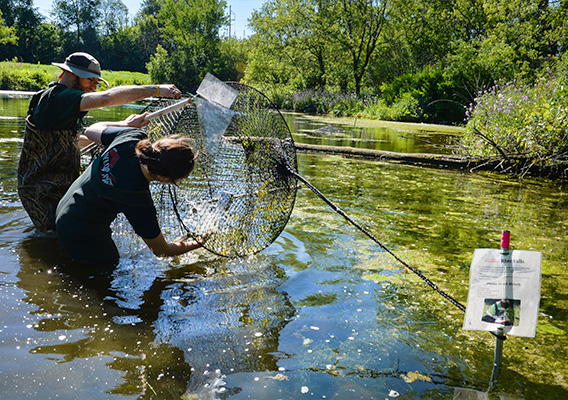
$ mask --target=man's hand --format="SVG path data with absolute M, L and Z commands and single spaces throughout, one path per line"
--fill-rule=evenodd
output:
M 161 84 L 163 85 L 158 85 L 157 88 L 156 97 L 164 97 L 177 99 L 181 97 L 181 92 L 175 85 L 171 84 Z

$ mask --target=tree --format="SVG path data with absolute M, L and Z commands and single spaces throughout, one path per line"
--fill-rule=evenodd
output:
M 162 24 L 158 23 L 157 15 L 162 7 L 158 1 L 159 0 L 144 0 L 135 18 L 136 25 L 139 30 L 138 41 L 137 39 L 136 47 L 143 57 L 146 63 L 149 61 L 151 56 L 155 54 L 157 47 L 165 45 L 165 41 L 161 34 L 161 30 Z
M 251 62 L 252 74 L 264 74 L 267 79 L 267 71 L 261 71 L 267 65 L 272 72 L 272 79 L 276 81 L 284 81 L 298 87 L 306 86 L 320 88 L 330 85 L 337 86 L 344 91 L 350 89 L 360 94 L 363 80 L 373 55 L 377 49 L 385 22 L 386 2 L 377 0 L 271 0 L 264 4 L 261 10 L 252 14 L 251 25 L 255 32 L 252 41 L 263 48 L 258 54 L 265 60 L 255 57 Z
M 126 71 L 147 72 L 145 65 L 149 60 L 149 56 L 138 50 L 138 43 L 140 34 L 140 30 L 135 26 L 118 27 L 117 30 L 108 35 L 100 37 L 100 48 L 101 48 L 99 60 L 105 69 Z
M 250 24 L 255 32 L 251 39 L 253 50 L 250 63 L 247 70 L 248 81 L 259 81 L 270 84 L 290 85 L 299 88 L 304 88 L 309 85 L 307 82 L 310 75 L 319 75 L 324 79 L 324 74 L 316 72 L 317 67 L 311 55 L 309 40 L 311 25 L 301 14 L 300 9 L 309 10 L 311 6 L 310 0 L 279 0 L 265 2 L 261 9 L 253 13 Z
M 63 57 L 62 54 L 63 53 L 58 29 L 50 23 L 42 22 L 34 29 L 32 38 L 30 36 L 29 53 L 29 61 L 34 63 L 49 64 L 55 60 L 59 60 Z
M 69 53 L 75 51 L 84 51 L 95 54 L 98 54 L 98 29 L 100 25 L 101 15 L 101 0 L 54 0 L 51 14 L 55 24 L 61 32 L 61 37 L 63 41 L 64 52 Z
M 0 9 L 0 45 L 14 44 L 16 43 L 18 38 L 15 34 L 15 30 L 14 27 L 9 27 L 4 25 L 4 20 L 2 17 L 2 12 Z
M 335 17 L 334 23 L 331 28 L 329 36 L 335 40 L 341 47 L 345 51 L 350 55 L 351 69 L 352 77 L 354 81 L 355 92 L 358 96 L 361 91 L 362 80 L 366 72 L 373 55 L 379 43 L 382 31 L 386 23 L 386 12 L 387 2 L 380 0 L 343 0 L 332 3 L 336 10 L 333 14 Z
M 128 11 L 129 13 L 128 7 L 120 0 L 101 0 L 101 10 L 102 36 L 109 36 L 114 34 L 120 30 L 124 29 L 128 26 L 129 20 Z
M 16 7 L 15 4 L 15 0 L 0 0 L 0 11 L 2 14 L 2 18 L 3 24 L 8 27 L 12 27 L 15 23 L 16 19 L 15 11 Z
M 329 10 L 327 0 L 278 0 L 265 3 L 260 10 L 253 13 L 250 24 L 255 33 L 251 39 L 254 51 L 258 56 L 251 57 L 249 68 L 253 80 L 258 78 L 267 79 L 266 82 L 285 84 L 301 89 L 308 88 L 325 89 L 329 80 L 329 69 L 331 44 L 326 36 L 329 26 L 326 15 Z
M 217 72 L 217 77 L 224 81 L 241 81 L 244 76 L 244 73 L 247 67 L 249 57 L 248 56 L 250 52 L 250 45 L 249 41 L 245 39 L 241 40 L 231 37 L 232 38 L 222 40 L 220 44 L 220 50 L 221 58 L 223 61 L 224 69 L 219 69 Z
M 223 68 L 219 44 L 219 29 L 227 22 L 224 13 L 225 2 L 216 0 L 165 0 L 155 19 L 160 22 L 158 28 L 164 40 L 162 47 L 163 51 L 157 52 L 147 66 L 153 79 L 160 77 L 159 81 L 168 81 L 176 84 L 180 89 L 195 92 L 205 73 L 209 71 L 213 73 Z
M 9 26 L 17 39 L 16 43 L 7 46 L 0 50 L 0 58 L 8 59 L 17 58 L 23 61 L 30 62 L 38 61 L 38 57 L 49 57 L 55 54 L 48 49 L 57 48 L 56 42 L 51 42 L 54 38 L 50 33 L 49 28 L 45 25 L 43 16 L 33 6 L 33 0 L 0 0 L 0 12 L 7 13 L 6 26 Z M 8 39 L 11 36 L 7 33 L 0 35 L 0 38 L 4 38 Z

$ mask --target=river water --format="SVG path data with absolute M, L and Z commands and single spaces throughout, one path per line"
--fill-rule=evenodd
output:
M 498 248 L 501 229 L 510 229 L 512 248 L 543 252 L 540 314 L 536 338 L 510 337 L 504 342 L 503 365 L 497 386 L 488 393 L 495 339 L 490 333 L 462 330 L 463 312 L 436 293 L 371 240 L 349 224 L 308 189 L 299 189 L 294 211 L 283 233 L 265 251 L 246 259 L 224 259 L 200 251 L 172 259 L 157 259 L 146 249 L 127 254 L 108 280 L 89 271 L 69 270 L 57 238 L 36 233 L 23 210 L 16 191 L 16 169 L 28 99 L 0 98 L 0 225 L 0 398 L 5 399 L 381 399 L 451 399 L 455 398 L 568 399 L 568 336 L 567 240 L 568 190 L 565 184 L 541 180 L 516 181 L 503 176 L 409 166 L 331 155 L 298 154 L 298 171 L 354 220 L 361 224 L 401 259 L 420 271 L 463 305 L 467 303 L 470 260 L 475 248 Z M 451 144 L 456 134 L 433 132 L 420 127 L 389 130 L 352 120 L 334 121 L 290 114 L 285 117 L 297 141 L 366 147 L 405 152 L 441 152 L 440 144 Z M 86 123 L 104 119 L 117 120 L 144 108 L 140 104 L 92 111 Z

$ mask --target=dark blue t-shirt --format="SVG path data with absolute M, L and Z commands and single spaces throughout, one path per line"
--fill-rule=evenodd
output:
M 160 233 L 156 211 L 150 191 L 149 182 L 145 178 L 135 154 L 135 145 L 147 136 L 138 129 L 112 127 L 105 130 L 103 140 L 108 146 L 106 151 L 96 159 L 72 185 L 59 203 L 56 213 L 57 232 L 63 246 L 75 260 L 91 263 L 114 262 L 119 259 L 118 251 L 112 239 L 111 223 L 119 213 L 123 213 L 139 236 L 145 239 L 155 239 Z
M 138 140 L 124 143 L 117 146 L 113 146 L 113 141 L 120 135 L 122 136 L 131 132 L 140 132 L 132 128 L 116 127 L 106 127 L 102 133 L 101 137 L 101 141 L 104 147 L 110 149 L 102 154 L 99 170 L 102 181 L 106 184 L 123 190 L 138 191 L 148 189 L 148 182 L 141 171 L 139 162 L 135 155 L 135 150 Z
M 139 129 L 110 126 L 104 129 L 101 136 L 101 142 L 108 149 L 102 154 L 98 170 L 103 183 L 121 190 L 134 192 L 149 191 L 149 183 L 142 172 L 139 161 L 135 154 L 135 148 L 138 142 L 146 137 Z M 160 231 L 156 216 L 156 211 L 154 207 L 150 210 L 136 206 L 121 209 L 138 235 L 146 239 L 152 239 L 158 236 Z M 131 136 L 133 140 L 124 141 L 127 136 Z M 116 145 L 116 141 L 121 143 Z

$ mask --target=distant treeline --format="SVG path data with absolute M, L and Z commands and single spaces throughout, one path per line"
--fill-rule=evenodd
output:
M 245 39 L 223 37 L 230 21 L 225 2 L 216 0 L 143 0 L 136 16 L 132 20 L 122 0 L 53 0 L 49 21 L 39 13 L 31 0 L 0 0 L 0 60 L 46 64 L 62 60 L 72 51 L 86 51 L 96 56 L 105 70 L 146 72 L 153 82 L 173 82 L 185 91 L 194 92 L 206 72 L 211 72 L 224 80 L 241 80 L 267 93 L 280 107 L 301 111 L 365 116 L 370 118 L 455 124 L 466 123 L 466 111 L 474 108 L 479 95 L 499 82 L 514 82 L 521 87 L 531 87 L 547 70 L 556 71 L 565 52 L 568 35 L 568 1 L 560 0 L 349 0 L 268 0 L 248 20 L 254 34 Z

